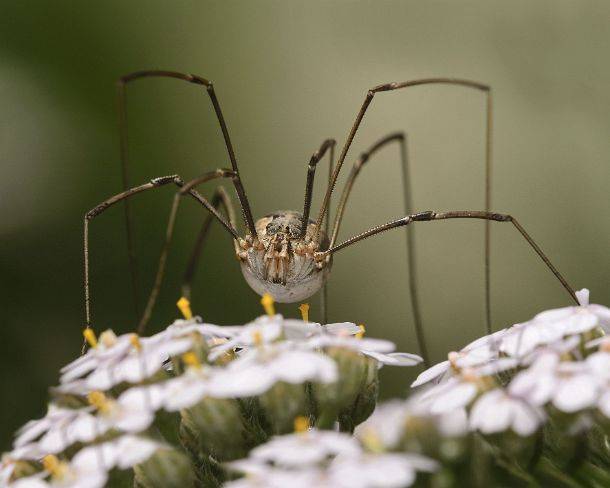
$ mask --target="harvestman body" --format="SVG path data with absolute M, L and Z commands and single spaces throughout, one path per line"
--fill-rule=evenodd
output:
M 468 80 L 445 78 L 433 78 L 380 85 L 369 89 L 336 163 L 333 167 L 335 140 L 325 140 L 309 161 L 303 212 L 279 211 L 255 221 L 242 183 L 227 126 L 211 81 L 194 75 L 155 70 L 136 72 L 122 77 L 118 83 L 121 136 L 121 155 L 124 191 L 106 200 L 88 212 L 84 218 L 85 291 L 86 327 L 91 325 L 89 277 L 89 221 L 114 204 L 125 199 L 130 265 L 136 305 L 138 301 L 136 262 L 133 247 L 131 216 L 128 198 L 140 192 L 172 184 L 180 188 L 174 197 L 166 232 L 166 237 L 154 284 L 138 327 L 141 334 L 151 315 L 161 284 L 178 208 L 183 196 L 190 196 L 208 210 L 184 277 L 183 295 L 190 298 L 191 284 L 204 239 L 213 220 L 218 221 L 232 237 L 236 255 L 247 283 L 259 294 L 268 293 L 278 302 L 301 302 L 322 289 L 322 322 L 326 321 L 326 283 L 335 253 L 361 240 L 393 228 L 408 226 L 412 223 L 452 219 L 485 219 L 485 268 L 487 328 L 491 333 L 489 256 L 490 221 L 511 222 L 578 304 L 574 291 L 520 224 L 511 215 L 490 212 L 491 124 L 491 89 L 486 85 Z M 448 84 L 482 91 L 486 96 L 486 180 L 485 211 L 412 212 L 405 133 L 392 133 L 376 143 L 356 160 L 340 198 L 331 232 L 327 214 L 332 193 L 349 148 L 364 116 L 376 93 L 427 84 Z M 128 161 L 126 95 L 125 89 L 128 82 L 147 77 L 167 77 L 189 82 L 204 87 L 211 101 L 224 138 L 232 169 L 216 169 L 186 183 L 178 174 L 156 178 L 142 185 L 129 188 L 127 171 Z M 363 165 L 381 148 L 392 143 L 399 143 L 404 180 L 405 217 L 384 224 L 337 244 L 337 236 L 350 192 Z M 415 282 L 413 231 L 407 233 L 408 282 L 418 342 L 424 361 L 429 362 L 419 311 Z M 243 239 L 238 233 L 235 213 L 229 196 L 222 186 L 218 187 L 209 201 L 195 189 L 205 182 L 219 178 L 230 178 L 236 191 L 246 231 Z M 316 221 L 309 219 L 316 166 L 328 151 L 330 161 L 328 186 Z M 226 218 L 218 211 L 221 207 L 226 214 Z

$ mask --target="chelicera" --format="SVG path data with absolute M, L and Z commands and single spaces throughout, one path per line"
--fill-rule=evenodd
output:
M 190 299 L 192 281 L 201 247 L 212 221 L 217 221 L 230 235 L 246 282 L 259 294 L 269 294 L 278 302 L 300 302 L 322 290 L 322 322 L 326 322 L 326 285 L 334 255 L 339 251 L 368 237 L 418 222 L 428 222 L 451 219 L 481 219 L 485 221 L 485 256 L 487 328 L 491 332 L 489 254 L 489 222 L 510 222 L 539 256 L 578 304 L 573 290 L 526 231 L 512 215 L 491 211 L 490 173 L 491 165 L 491 118 L 492 100 L 490 86 L 474 81 L 451 78 L 431 78 L 378 85 L 368 90 L 335 164 L 334 159 L 335 140 L 327 139 L 311 156 L 307 170 L 304 207 L 302 211 L 279 211 L 255 221 L 244 188 L 227 126 L 212 83 L 199 76 L 168 71 L 152 70 L 132 73 L 122 77 L 117 84 L 120 110 L 121 154 L 124 191 L 106 200 L 87 212 L 84 219 L 85 287 L 86 327 L 91 325 L 89 274 L 89 222 L 113 204 L 125 200 L 131 274 L 135 289 L 136 279 L 129 196 L 170 184 L 178 187 L 170 212 L 165 241 L 153 287 L 138 327 L 138 332 L 142 333 L 151 315 L 162 281 L 169 246 L 179 205 L 184 196 L 192 197 L 208 211 L 184 276 L 183 295 Z M 400 132 L 391 134 L 374 144 L 355 161 L 342 192 L 332 226 L 328 214 L 331 197 L 349 149 L 367 110 L 376 94 L 422 85 L 446 84 L 481 91 L 486 97 L 486 140 L 485 159 L 486 187 L 484 209 L 437 212 L 428 210 L 415 213 L 412 208 L 405 134 Z M 185 181 L 178 175 L 157 177 L 139 186 L 130 187 L 127 176 L 128 159 L 126 93 L 127 83 L 150 77 L 171 78 L 200 86 L 207 92 L 222 132 L 231 165 L 230 169 L 223 168 L 208 172 L 190 181 Z M 404 179 L 405 213 L 403 217 L 365 231 L 337 244 L 339 229 L 351 190 L 362 168 L 377 151 L 388 144 L 399 144 Z M 412 307 L 420 351 L 426 363 L 428 358 L 419 312 L 413 269 L 415 257 L 411 230 L 407 235 L 407 256 L 411 272 L 408 278 Z M 327 153 L 330 161 L 327 189 L 316 220 L 310 219 L 312 192 L 317 165 Z M 197 189 L 202 183 L 223 178 L 230 179 L 236 192 L 245 230 L 243 238 L 238 232 L 236 215 L 230 196 L 222 186 L 217 187 L 211 199 L 205 198 Z

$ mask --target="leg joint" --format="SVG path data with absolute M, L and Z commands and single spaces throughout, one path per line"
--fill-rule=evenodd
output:
M 491 219 L 496 221 L 503 222 L 511 222 L 514 220 L 512 216 L 508 214 L 491 213 L 490 216 Z
M 156 186 L 162 186 L 170 183 L 174 183 L 179 186 L 183 186 L 184 182 L 179 175 L 173 174 L 175 175 L 170 175 L 166 176 L 158 177 L 151 179 L 149 182 Z
M 433 220 L 436 214 L 434 211 L 424 211 L 416 213 L 410 216 L 409 217 L 411 221 L 428 221 Z

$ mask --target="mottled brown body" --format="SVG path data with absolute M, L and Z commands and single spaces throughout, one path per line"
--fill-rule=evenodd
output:
M 316 222 L 308 221 L 304 238 L 300 238 L 302 228 L 303 216 L 299 211 L 278 211 L 256 221 L 257 238 L 251 242 L 241 239 L 237 253 L 243 274 L 248 284 L 259 294 L 269 293 L 277 302 L 287 303 L 305 300 L 318 291 L 325 284 L 330 268 L 331 262 L 330 257 L 322 259 L 316 258 L 315 253 L 328 250 L 329 240 L 324 232 L 319 232 L 316 239 Z

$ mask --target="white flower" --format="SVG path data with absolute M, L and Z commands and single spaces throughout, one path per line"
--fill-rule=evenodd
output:
M 440 415 L 464 408 L 469 405 L 479 392 L 479 387 L 476 381 L 470 379 L 466 380 L 461 376 L 457 377 L 453 377 L 444 382 L 434 386 L 425 391 L 418 399 L 421 410 L 429 415 Z
M 276 341 L 281 337 L 283 330 L 282 324 L 283 320 L 282 315 L 278 315 L 258 317 L 255 321 L 244 326 L 239 329 L 230 340 L 214 348 L 210 352 L 209 357 L 210 361 L 213 361 L 225 353 L 233 350 L 236 348 L 248 348 L 255 345 L 265 345 Z
M 342 335 L 335 336 L 329 334 L 316 336 L 303 343 L 304 347 L 319 349 L 327 348 L 331 347 L 349 349 L 360 353 L 375 359 L 380 365 L 407 366 L 412 366 L 420 363 L 424 360 L 418 355 L 406 353 L 393 353 L 396 345 L 392 342 L 387 340 L 367 338 L 360 338 Z
M 422 392 L 413 396 L 406 401 L 394 400 L 378 405 L 372 415 L 355 429 L 355 437 L 369 450 L 374 452 L 383 451 L 390 451 L 396 449 L 405 435 L 409 435 L 410 425 L 421 423 L 431 424 L 444 438 L 455 438 L 464 436 L 468 430 L 468 421 L 465 408 L 458 408 L 441 413 L 431 414 L 429 406 L 430 402 L 426 403 L 421 402 Z
M 350 322 L 332 323 L 323 325 L 318 323 L 292 319 L 284 319 L 282 323 L 285 339 L 291 341 L 302 341 L 310 338 L 314 336 L 328 334 L 340 336 L 353 336 L 363 331 L 355 324 Z
M 108 479 L 108 473 L 114 468 L 127 469 L 145 461 L 162 445 L 158 443 L 147 439 L 126 435 L 115 440 L 101 444 L 83 448 L 72 459 L 69 463 L 55 459 L 52 463 L 44 464 L 48 471 L 42 472 L 30 477 L 20 479 L 8 486 L 12 488 L 101 488 L 105 486 Z M 43 479 L 50 475 L 48 481 Z
M 116 363 L 125 357 L 132 348 L 131 334 L 127 334 L 117 337 L 110 328 L 101 334 L 96 346 L 89 349 L 85 355 L 81 356 L 59 370 L 62 374 L 59 381 L 63 384 L 69 383 L 99 368 L 105 368 Z
M 526 356 L 539 346 L 553 343 L 561 339 L 564 335 L 564 330 L 554 324 L 546 322 L 539 322 L 534 319 L 527 322 L 516 324 L 509 329 L 506 335 L 501 342 L 500 349 L 503 353 L 513 357 L 521 358 Z
M 394 400 L 377 405 L 372 415 L 365 421 L 356 427 L 354 434 L 357 439 L 367 447 L 367 444 L 374 444 L 371 448 L 376 449 L 380 443 L 383 450 L 391 450 L 396 448 L 404 433 L 405 421 L 411 413 L 407 403 L 402 400 Z
M 347 456 L 357 456 L 362 451 L 357 441 L 347 434 L 330 431 L 321 431 L 312 429 L 304 432 L 298 432 L 273 438 L 265 444 L 255 447 L 250 453 L 249 460 L 265 465 L 272 465 L 287 468 L 298 468 L 318 464 L 330 458 L 340 455 Z
M 380 454 L 365 453 L 354 439 L 345 434 L 335 432 L 310 430 L 303 432 L 277 437 L 267 443 L 252 449 L 249 459 L 233 462 L 228 465 L 234 469 L 248 474 L 246 478 L 224 485 L 233 488 L 260 487 L 274 487 L 359 488 L 397 488 L 409 486 L 416 480 L 416 470 L 433 471 L 438 468 L 437 463 L 422 456 L 402 453 Z
M 290 344 L 275 344 L 271 346 L 256 348 L 247 351 L 240 357 L 230 363 L 225 369 L 225 380 L 230 382 L 244 384 L 251 379 L 259 384 L 257 392 L 251 391 L 246 395 L 236 395 L 239 396 L 251 396 L 262 393 L 279 381 L 294 384 L 301 384 L 307 381 L 322 383 L 332 383 L 336 381 L 338 376 L 336 363 L 330 357 L 314 351 L 305 351 L 296 349 Z
M 511 395 L 525 400 L 535 406 L 542 406 L 549 402 L 563 412 L 572 413 L 593 407 L 597 402 L 600 392 L 600 384 L 593 371 L 586 362 L 578 361 L 561 361 L 556 353 L 550 352 L 539 355 L 529 368 L 519 373 L 511 382 L 508 388 Z
M 84 448 L 75 455 L 70 464 L 77 470 L 87 469 L 92 472 L 97 471 L 109 471 L 114 468 L 123 469 L 130 468 L 147 460 L 163 445 L 152 440 L 141 437 L 130 435 L 124 435 L 115 440 Z
M 497 388 L 484 394 L 475 402 L 470 414 L 470 430 L 478 430 L 485 434 L 492 434 L 506 431 L 510 429 L 522 437 L 528 436 L 534 433 L 544 421 L 544 413 L 540 408 L 529 404 L 521 399 L 509 396 L 503 389 Z
M 297 470 L 291 470 L 276 468 L 262 468 L 260 467 L 253 472 L 246 469 L 247 476 L 238 480 L 227 482 L 223 484 L 224 488 L 311 488 L 332 488 L 324 479 L 324 474 L 320 468 L 315 467 Z M 235 463 L 235 469 L 239 469 L 242 465 Z
M 154 420 L 156 411 L 161 408 L 163 397 L 163 388 L 162 384 L 153 384 L 148 386 L 136 387 L 132 387 L 121 394 L 117 400 L 107 399 L 102 400 L 103 404 L 98 407 L 99 412 L 96 418 L 98 424 L 96 427 L 97 435 L 101 435 L 111 429 L 118 429 L 124 432 L 131 433 L 138 433 L 143 431 L 149 427 Z
M 572 306 L 543 312 L 535 316 L 534 320 L 542 322 L 549 322 L 562 329 L 565 334 L 576 334 L 588 331 L 597 326 L 601 326 L 605 332 L 610 332 L 610 309 L 604 306 L 595 304 L 589 304 L 589 289 L 582 289 L 575 293 L 579 302 L 579 306 Z
M 89 442 L 99 435 L 96 428 L 97 424 L 95 417 L 91 414 L 92 408 L 70 409 L 61 408 L 51 404 L 45 417 L 35 421 L 28 422 L 19 432 L 15 441 L 17 451 L 12 454 L 14 458 L 26 459 L 39 458 L 45 455 L 58 453 L 77 442 Z M 31 442 L 37 440 L 35 444 Z
M 467 407 L 480 391 L 483 378 L 496 375 L 501 372 L 515 368 L 518 364 L 518 360 L 511 358 L 498 358 L 500 359 L 471 368 L 464 368 L 459 375 L 451 377 L 445 381 L 430 387 L 422 392 L 417 398 L 419 411 L 428 415 L 443 415 Z
M 329 466 L 327 476 L 329 486 L 340 488 L 399 488 L 411 486 L 415 480 L 417 470 L 432 472 L 438 468 L 437 463 L 422 456 L 398 453 L 386 454 L 362 454 L 358 456 L 338 456 Z
M 286 342 L 261 346 L 246 350 L 236 359 L 223 368 L 203 366 L 189 367 L 183 375 L 164 382 L 163 405 L 169 412 L 191 407 L 206 397 L 223 398 L 241 398 L 261 395 L 279 381 L 294 384 L 301 384 L 308 381 L 324 383 L 331 383 L 337 380 L 337 365 L 331 358 L 317 352 L 297 350 Z
M 468 430 L 468 415 L 465 408 L 459 408 L 435 417 L 437 428 L 441 435 L 446 438 L 455 438 L 464 436 Z
M 411 385 L 412 389 L 434 380 L 442 380 L 448 378 L 451 371 L 458 372 L 464 368 L 476 369 L 477 366 L 487 364 L 498 359 L 499 353 L 500 342 L 506 333 L 508 329 L 503 329 L 477 339 L 466 346 L 458 352 L 452 352 L 448 354 L 448 359 L 429 368 L 420 374 L 417 378 Z
M 522 357 L 528 354 L 540 345 L 550 344 L 566 336 L 580 334 L 591 330 L 600 325 L 606 332 L 610 332 L 610 309 L 601 305 L 589 304 L 589 290 L 583 289 L 575 293 L 581 305 L 555 309 L 539 313 L 530 321 L 513 326 L 506 337 L 502 341 L 501 351 L 512 356 Z

